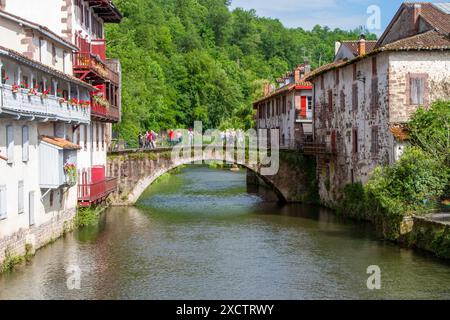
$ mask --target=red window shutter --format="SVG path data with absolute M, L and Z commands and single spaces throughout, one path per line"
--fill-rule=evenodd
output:
M 301 100 L 300 113 L 301 118 L 306 118 L 307 116 L 307 97 L 305 96 L 301 96 Z

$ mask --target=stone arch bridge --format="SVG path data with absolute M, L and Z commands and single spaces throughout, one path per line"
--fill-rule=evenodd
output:
M 201 156 L 196 156 L 192 153 L 187 157 L 172 157 L 172 148 L 162 148 L 153 150 L 141 150 L 137 149 L 109 152 L 107 160 L 107 171 L 109 175 L 118 179 L 117 189 L 111 196 L 112 204 L 118 206 L 134 205 L 145 190 L 160 176 L 180 166 L 193 163 L 200 164 L 204 161 L 221 161 L 225 158 L 226 162 L 236 164 L 247 170 L 247 184 L 263 184 L 274 190 L 281 202 L 297 202 L 310 201 L 315 198 L 315 182 L 316 172 L 314 156 L 302 154 L 298 151 L 286 150 L 279 150 L 279 169 L 275 175 L 261 175 L 261 166 L 248 164 L 244 161 L 238 161 L 235 154 L 224 150 L 221 154 L 215 150 L 203 152 Z

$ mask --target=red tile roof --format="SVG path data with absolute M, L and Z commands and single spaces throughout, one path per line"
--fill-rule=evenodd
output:
M 330 70 L 340 68 L 340 67 L 352 64 L 369 56 L 375 55 L 381 52 L 394 51 L 421 51 L 444 50 L 450 50 L 450 37 L 441 34 L 435 30 L 431 30 L 426 32 L 419 34 L 390 43 L 382 47 L 377 48 L 366 54 L 358 56 L 351 60 L 334 62 L 320 67 L 314 70 L 305 76 L 305 79 L 310 81 L 320 75 Z
M 341 45 L 345 46 L 351 51 L 354 56 L 358 56 L 359 54 L 359 48 L 358 43 L 359 45 L 359 40 L 348 40 L 344 41 L 341 41 Z M 374 49 L 377 42 L 377 41 L 368 40 L 364 43 L 366 43 L 366 54 Z
M 281 94 L 285 92 L 288 92 L 294 90 L 307 90 L 312 89 L 313 84 L 312 83 L 307 81 L 301 80 L 301 81 L 294 83 L 289 84 L 275 90 L 266 96 L 263 97 L 252 103 L 255 105 L 269 99 Z
M 402 4 L 397 12 L 384 32 L 379 39 L 376 46 L 377 47 L 381 46 L 385 38 L 389 32 L 391 28 L 398 19 L 405 9 L 412 10 L 415 5 L 420 5 L 420 10 L 419 14 L 420 18 L 427 22 L 430 27 L 435 30 L 444 35 L 449 36 L 450 34 L 450 14 L 445 12 L 436 4 L 424 2 L 406 3 L 408 2 Z M 448 1 L 447 3 L 444 3 L 445 6 L 449 5 Z
M 56 146 L 65 150 L 78 150 L 82 148 L 78 145 L 73 143 L 65 139 L 61 138 L 54 137 L 48 136 L 40 136 L 41 141 L 43 141 L 52 145 Z

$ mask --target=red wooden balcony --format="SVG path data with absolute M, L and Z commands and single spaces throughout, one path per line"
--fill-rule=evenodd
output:
M 117 178 L 106 177 L 96 182 L 86 183 L 82 183 L 78 185 L 78 202 L 81 207 L 88 207 L 93 204 L 98 204 L 106 200 L 109 195 L 117 189 Z
M 106 43 L 104 39 L 91 40 L 91 44 L 84 39 L 78 39 L 79 52 L 74 54 L 73 65 L 74 74 L 78 76 L 82 80 L 91 82 L 93 84 L 101 84 L 108 80 L 117 85 L 119 84 L 119 74 L 112 64 L 106 58 Z
M 118 107 L 114 106 L 112 106 L 106 107 L 92 101 L 91 106 L 91 116 L 97 120 L 111 122 L 119 122 L 120 118 L 120 112 Z

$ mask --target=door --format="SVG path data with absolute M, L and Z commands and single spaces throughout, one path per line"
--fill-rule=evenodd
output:
M 30 191 L 29 194 L 29 225 L 32 226 L 35 224 L 34 210 L 35 208 L 35 193 L 34 191 Z

